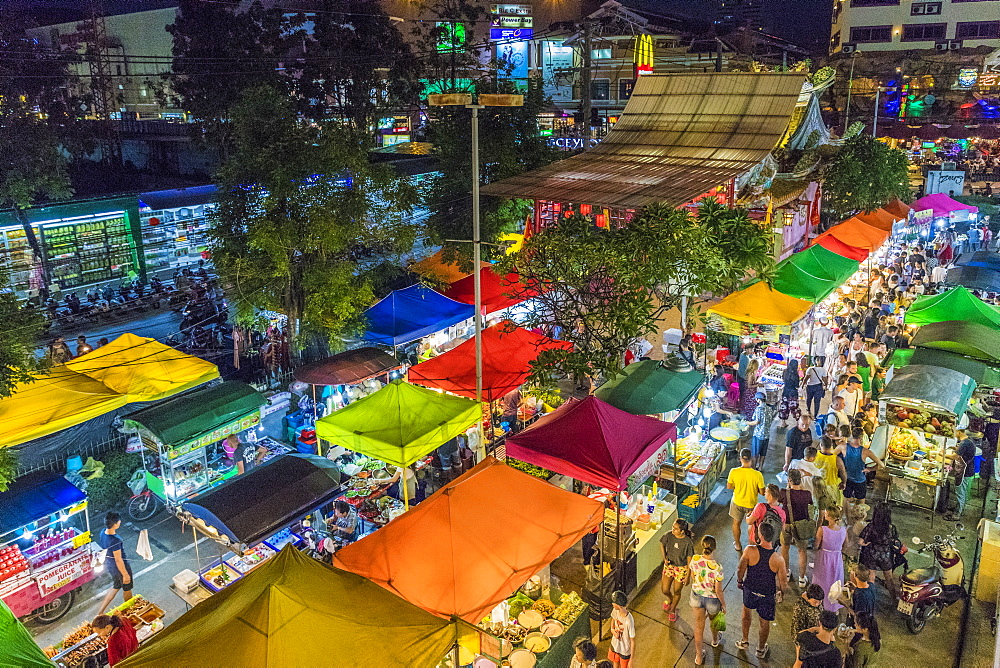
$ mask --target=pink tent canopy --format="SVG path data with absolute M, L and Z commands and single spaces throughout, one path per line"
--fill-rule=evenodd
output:
M 646 416 L 637 416 L 618 409 L 590 395 L 579 402 L 565 404 L 540 422 L 507 439 L 506 455 L 596 485 L 615 490 L 625 489 L 628 477 L 668 441 L 677 439 L 676 425 Z
M 951 212 L 961 210 L 966 210 L 972 213 L 978 212 L 978 207 L 971 205 L 963 204 L 942 193 L 936 193 L 921 198 L 914 202 L 910 205 L 911 209 L 916 212 L 932 209 L 934 217 L 947 217 Z

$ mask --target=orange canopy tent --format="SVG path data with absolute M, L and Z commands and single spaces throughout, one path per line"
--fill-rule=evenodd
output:
M 603 503 L 556 487 L 487 456 L 484 461 L 383 528 L 338 551 L 333 565 L 367 578 L 421 608 L 444 617 L 458 617 L 473 624 L 603 520 Z
M 898 220 L 902 220 L 907 218 L 911 209 L 911 207 L 898 199 L 894 199 L 882 207 L 882 208 Z
M 856 216 L 848 219 L 832 227 L 817 237 L 815 243 L 828 236 L 833 236 L 847 245 L 865 249 L 871 252 L 881 247 L 889 235 L 887 231 L 874 227 Z
M 856 218 L 871 226 L 891 234 L 894 224 L 898 219 L 890 213 L 882 209 L 877 209 L 870 212 L 863 212 L 856 214 Z
M 450 284 L 471 275 L 471 271 L 463 271 L 457 262 L 446 262 L 442 249 L 432 255 L 410 265 L 411 271 L 427 279 L 445 284 Z M 488 267 L 489 263 L 481 261 L 480 267 Z
M 489 266 L 480 270 L 481 296 L 484 313 L 490 313 L 510 307 L 538 295 L 538 291 L 520 282 L 519 274 L 512 273 L 502 276 L 498 274 Z M 454 282 L 442 293 L 451 299 L 468 304 L 474 304 L 474 275 L 469 275 L 464 278 Z
M 530 364 L 542 351 L 555 348 L 572 349 L 572 343 L 549 338 L 515 326 L 508 320 L 483 330 L 482 336 L 483 360 L 483 400 L 490 401 L 496 400 L 523 384 L 530 371 Z M 446 353 L 411 367 L 408 372 L 409 382 L 444 390 L 467 397 L 476 398 L 475 339 L 469 339 Z

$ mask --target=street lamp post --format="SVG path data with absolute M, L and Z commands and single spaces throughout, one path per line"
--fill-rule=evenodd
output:
M 463 106 L 471 110 L 471 132 L 472 174 L 471 178 L 472 210 L 472 234 L 474 277 L 474 302 L 476 389 L 476 401 L 481 403 L 483 399 L 482 309 L 481 280 L 480 264 L 481 260 L 481 235 L 479 137 L 479 110 L 488 107 L 518 107 L 523 105 L 523 96 L 508 94 L 483 94 L 478 95 L 478 104 L 472 104 L 472 96 L 468 94 L 436 94 L 428 95 L 428 105 L 433 106 Z M 486 443 L 481 412 L 478 422 L 481 442 Z
M 876 86 L 875 103 L 873 122 L 872 138 L 877 138 L 877 122 L 879 114 L 880 93 L 886 92 L 888 89 L 881 86 Z

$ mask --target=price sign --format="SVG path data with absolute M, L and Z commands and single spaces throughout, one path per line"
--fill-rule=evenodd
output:
M 36 576 L 40 595 L 44 597 L 51 594 L 75 580 L 83 576 L 91 570 L 91 556 L 89 551 L 85 550 L 78 555 Z

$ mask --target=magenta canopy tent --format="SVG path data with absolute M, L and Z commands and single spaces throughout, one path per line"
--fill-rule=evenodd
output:
M 951 212 L 961 210 L 966 210 L 972 213 L 978 212 L 978 207 L 961 203 L 942 193 L 935 193 L 921 198 L 909 205 L 911 209 L 916 212 L 932 209 L 934 217 L 947 217 Z
M 506 455 L 588 483 L 613 490 L 626 489 L 628 477 L 668 441 L 676 440 L 676 425 L 649 417 L 633 415 L 591 396 L 580 401 L 567 403 L 534 425 L 506 440 Z

